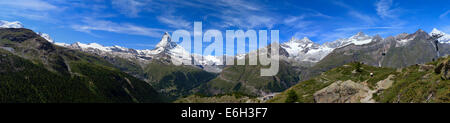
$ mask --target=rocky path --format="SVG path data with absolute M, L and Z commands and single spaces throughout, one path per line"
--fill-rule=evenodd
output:
M 389 75 L 387 78 L 378 82 L 377 81 L 377 85 L 375 89 L 373 90 L 369 90 L 368 92 L 368 96 L 362 99 L 361 98 L 361 103 L 373 103 L 377 102 L 373 99 L 373 94 L 374 94 L 380 91 L 381 90 L 387 89 L 388 88 L 392 85 L 393 81 L 392 78 L 395 76 L 393 75 Z

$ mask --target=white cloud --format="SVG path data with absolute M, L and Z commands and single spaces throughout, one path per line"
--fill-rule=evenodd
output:
M 54 19 L 50 17 L 50 13 L 60 11 L 61 9 L 57 6 L 48 2 L 40 0 L 1 0 L 0 3 L 0 17 L 4 18 L 17 19 L 17 17 L 22 17 L 34 20 L 49 21 L 54 21 Z
M 218 0 L 220 1 L 219 4 L 223 5 L 221 6 L 232 7 L 236 9 L 237 8 L 245 10 L 258 11 L 262 9 L 257 5 L 255 5 L 242 0 Z
M 443 18 L 449 14 L 450 14 L 450 10 L 447 10 L 447 11 L 440 15 L 440 16 L 438 17 Z
M 348 14 L 353 17 L 357 18 L 367 23 L 368 24 L 372 25 L 376 23 L 375 22 L 378 20 L 375 18 L 374 18 L 371 16 L 363 14 L 357 11 L 351 10 Z
M 113 0 L 112 3 L 113 6 L 119 9 L 120 13 L 130 17 L 137 17 L 142 8 L 145 4 L 142 2 L 135 0 Z
M 295 16 L 287 17 L 286 20 L 285 18 L 283 22 L 286 24 L 289 24 L 287 25 L 297 22 L 299 20 L 303 19 L 306 17 L 303 15 L 299 16 Z
M 154 47 L 157 45 L 155 44 L 143 44 L 139 43 L 137 44 L 133 44 L 134 46 L 145 47 Z
M 337 1 L 333 1 L 334 4 L 347 9 L 350 11 L 348 11 L 348 15 L 350 15 L 350 16 L 361 20 L 365 22 L 365 24 L 373 25 L 377 20 L 377 19 L 371 16 L 360 12 L 351 6 L 343 2 Z
M 257 27 L 263 27 L 272 28 L 275 24 L 275 20 L 273 20 L 273 18 L 265 16 L 252 15 L 249 15 L 245 16 L 222 16 L 221 18 L 223 22 L 224 20 L 225 25 L 222 25 L 222 27 L 227 27 L 232 26 L 249 29 Z
M 137 35 L 141 35 L 146 36 L 159 38 L 165 31 L 165 30 L 153 28 L 142 27 L 127 23 L 116 23 L 109 21 L 102 20 L 98 20 L 87 18 L 84 21 L 83 19 L 84 25 L 72 25 L 71 27 L 77 31 L 89 33 L 91 33 L 91 31 L 103 31 L 119 33 Z
M 193 0 L 191 1 L 183 1 L 179 3 L 176 3 L 180 8 L 185 7 L 192 7 L 199 8 L 210 11 L 206 16 L 215 18 L 219 19 L 219 23 L 214 23 L 214 26 L 223 27 L 232 27 L 247 28 L 264 27 L 271 28 L 277 23 L 276 16 L 265 8 L 264 5 L 259 4 L 256 2 L 251 2 L 243 0 L 217 0 L 213 1 L 201 0 Z
M 382 29 L 394 29 L 398 27 L 343 27 L 345 28 L 340 28 L 333 30 L 336 31 L 356 31 L 367 30 Z
M 386 18 L 386 17 L 390 18 L 394 18 L 397 17 L 396 12 L 397 10 L 393 8 L 392 9 L 393 1 L 391 0 L 380 0 L 378 1 L 377 1 L 375 5 L 376 7 L 377 14 L 382 18 Z
M 172 12 L 167 12 L 167 13 L 157 17 L 158 21 L 162 22 L 163 23 L 168 24 L 169 27 L 185 29 L 193 27 L 190 25 L 193 23 L 185 20 L 180 16 L 174 16 Z
M 399 18 L 399 17 L 403 11 L 403 9 L 396 7 L 392 0 L 379 0 L 375 2 L 375 8 L 376 14 L 374 15 L 365 13 L 345 3 L 338 1 L 332 2 L 335 4 L 344 8 L 348 9 L 348 15 L 357 19 L 357 21 L 353 20 L 349 20 L 348 22 L 344 22 L 340 21 L 341 24 L 337 25 L 337 27 L 331 31 L 326 32 L 322 35 L 326 37 L 320 37 L 322 41 L 329 41 L 345 37 L 352 35 L 357 32 L 362 31 L 368 31 L 374 33 L 380 34 L 386 32 L 395 32 L 399 30 L 405 28 L 403 27 L 407 22 Z
M 317 11 L 309 9 L 305 9 L 307 10 L 307 12 L 300 15 L 295 16 L 291 16 L 285 17 L 285 19 L 281 21 L 283 25 L 284 25 L 288 28 L 282 30 L 289 32 L 293 32 L 291 36 L 298 38 L 309 37 L 313 37 L 318 36 L 323 26 L 321 22 L 315 21 L 310 19 L 315 18 L 319 18 L 329 20 L 327 19 L 331 19 L 335 18 L 321 13 Z
M 216 12 L 219 14 L 212 15 L 220 19 L 226 24 L 221 26 L 224 27 L 229 27 L 231 26 L 243 28 L 247 28 L 264 27 L 271 28 L 277 23 L 273 16 L 270 16 L 270 12 L 266 12 L 266 11 L 261 9 L 258 5 L 254 5 L 250 3 L 248 3 L 244 1 L 239 1 L 235 0 L 233 1 L 223 0 L 217 3 L 219 4 L 215 5 L 222 8 L 221 11 Z
M 155 17 L 160 22 L 166 24 L 171 27 L 176 28 L 188 28 L 192 27 L 192 22 L 185 20 L 186 16 L 190 15 L 180 15 L 172 14 L 177 12 L 184 11 L 188 8 L 194 8 L 203 10 L 209 12 L 202 16 L 219 20 L 214 22 L 208 22 L 214 25 L 212 26 L 223 27 L 234 27 L 245 28 L 266 27 L 270 28 L 277 23 L 276 16 L 265 8 L 264 9 L 264 5 L 258 4 L 258 2 L 252 2 L 244 0 L 173 0 L 152 0 L 148 1 L 144 0 L 112 0 L 112 5 L 116 8 L 123 14 L 127 15 L 129 17 L 138 17 L 140 13 L 146 11 L 147 12 L 157 13 L 161 14 Z
M 39 0 L 3 0 L 1 1 L 0 2 L 0 6 L 7 7 L 13 7 L 17 9 L 31 10 L 36 11 L 43 11 L 57 9 L 58 7 L 47 2 Z
M 314 37 L 319 35 L 317 34 L 320 34 L 319 30 L 312 30 L 314 31 L 309 31 L 297 32 L 294 34 L 294 38 L 295 37 L 299 39 L 305 37 Z

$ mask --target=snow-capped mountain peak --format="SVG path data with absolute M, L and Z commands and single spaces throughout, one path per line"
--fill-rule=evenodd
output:
M 432 34 L 446 34 L 436 28 L 433 28 L 431 32 L 429 33 Z
M 76 42 L 76 43 L 70 45 L 71 48 L 78 49 L 91 49 L 103 51 L 111 51 L 111 47 L 106 47 L 97 43 L 93 43 L 85 44 L 80 42 Z
M 171 38 L 169 33 L 167 31 L 163 36 L 159 43 L 156 45 L 156 48 L 162 47 L 163 48 L 172 48 L 176 47 L 177 44 L 176 43 L 171 41 Z
M 87 44 L 79 42 L 76 42 L 72 44 L 68 44 L 59 42 L 55 42 L 50 36 L 49 34 L 39 32 L 35 34 L 37 34 L 48 41 L 56 45 L 73 49 L 81 50 L 81 51 L 90 53 L 102 56 L 117 56 L 122 58 L 131 59 L 136 59 L 146 61 L 168 57 L 172 60 L 179 61 L 191 61 L 192 57 L 196 56 L 195 63 L 199 63 L 202 65 L 217 65 L 221 63 L 220 56 L 205 56 L 194 54 L 192 54 L 187 50 L 180 45 L 179 46 L 176 42 L 172 42 L 170 34 L 167 32 L 165 32 L 160 41 L 155 47 L 154 49 L 150 50 L 151 49 L 138 50 L 122 47 L 117 45 L 111 46 L 106 46 L 96 43 L 89 43 Z M 23 28 L 22 24 L 19 21 L 11 22 L 0 20 L 0 28 Z M 220 69 L 214 69 L 214 71 L 220 71 Z
M 130 50 L 127 48 L 116 45 L 115 45 L 111 47 L 112 50 L 117 51 L 124 51 L 125 52 Z
M 430 34 L 430 36 L 438 34 L 443 36 L 437 40 L 441 43 L 450 43 L 450 35 L 443 32 L 435 28 L 432 28 L 434 29 L 430 32 L 429 36 Z
M 343 47 L 352 44 L 357 45 L 361 45 L 370 43 L 373 39 L 374 38 L 362 32 L 360 32 L 348 38 L 339 39 L 332 42 L 327 42 L 321 45 L 315 43 L 308 38 L 306 37 L 300 40 L 293 38 L 289 41 L 282 44 L 281 47 L 284 48 L 289 55 L 289 59 L 290 58 L 301 61 L 317 62 L 319 61 L 331 52 L 336 48 Z
M 335 48 L 342 47 L 352 44 L 357 45 L 362 45 L 370 43 L 372 41 L 373 37 L 369 36 L 362 32 L 358 32 L 357 34 L 352 36 L 349 38 L 339 39 L 332 42 L 326 43 L 329 47 Z
M 372 37 L 367 35 L 366 34 L 362 32 L 358 32 L 357 34 L 349 38 L 344 42 L 350 44 L 352 43 L 356 45 L 361 45 L 370 43 L 372 41 Z
M 333 50 L 328 47 L 324 46 L 315 43 L 308 38 L 306 37 L 300 40 L 293 37 L 291 40 L 280 45 L 287 52 L 289 56 L 288 58 L 300 61 L 317 62 Z
M 49 42 L 51 43 L 55 43 L 53 39 L 51 38 L 49 34 L 44 33 L 40 32 L 36 33 L 41 36 L 41 37 L 45 39 Z
M 155 47 L 154 50 L 153 50 L 149 52 L 147 51 L 148 53 L 153 54 L 159 54 L 163 52 L 167 52 L 180 46 L 177 45 L 177 43 L 173 42 L 172 42 L 169 32 L 165 32 L 160 41 Z M 177 49 L 180 50 L 179 48 Z
M 293 37 L 292 36 L 291 40 L 282 44 L 281 43 L 281 47 L 285 48 L 287 52 L 288 52 L 290 56 L 295 56 L 300 52 L 309 48 L 316 47 L 319 45 L 317 44 L 316 44 L 309 39 L 310 38 L 305 37 L 302 39 L 300 39 L 300 40 Z
M 361 38 L 368 37 L 368 35 L 367 35 L 363 32 L 358 32 L 357 34 L 349 38 Z
M 9 22 L 10 21 L 0 20 L 0 28 L 24 28 L 24 27 L 21 22 L 17 21 Z M 51 43 L 55 43 L 53 39 L 51 38 L 49 34 L 44 33 L 40 32 L 37 32 L 39 33 L 35 33 L 37 34 L 41 36 L 41 37 L 45 39 Z
M 300 40 L 295 38 L 296 37 L 292 37 L 289 42 L 304 43 L 313 43 L 313 41 L 312 41 L 307 37 L 305 37 L 301 39 Z
M 2 20 L 0 20 L 0 28 L 23 28 L 23 25 L 18 21 L 11 22 Z

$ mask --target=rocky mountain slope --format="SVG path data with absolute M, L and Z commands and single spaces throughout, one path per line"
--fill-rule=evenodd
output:
M 411 65 L 424 63 L 432 61 L 440 56 L 444 56 L 449 54 L 449 48 L 448 44 L 440 43 L 435 43 L 430 39 L 430 35 L 422 30 L 418 30 L 418 31 L 412 34 L 405 34 L 407 33 L 400 34 L 394 37 L 388 37 L 384 39 L 379 36 L 375 36 L 370 43 L 362 45 L 349 45 L 342 47 L 336 49 L 321 60 L 312 67 L 306 73 L 302 75 L 302 80 L 306 80 L 310 77 L 317 75 L 323 72 L 331 69 L 351 62 L 356 61 L 362 62 L 369 65 L 383 67 L 399 68 L 404 67 Z
M 250 95 L 255 95 L 262 96 L 270 94 L 274 92 L 279 92 L 288 88 L 297 83 L 301 79 L 301 75 L 305 74 L 311 66 L 326 56 L 336 48 L 344 47 L 348 45 L 363 45 L 371 42 L 373 38 L 361 32 L 351 37 L 338 40 L 320 45 L 313 42 L 307 38 L 304 38 L 300 40 L 293 38 L 291 40 L 280 45 L 280 70 L 276 76 L 270 77 L 259 76 L 260 70 L 265 66 L 256 65 L 258 66 L 251 65 L 239 66 L 241 65 L 226 66 L 219 75 L 219 76 L 199 88 L 200 92 L 211 95 L 218 94 L 238 92 Z M 246 61 L 248 58 L 248 54 L 246 54 Z
M 181 96 L 189 95 L 194 93 L 192 90 L 202 84 L 207 82 L 217 76 L 216 74 L 204 70 L 205 67 L 202 64 L 197 66 L 193 65 L 182 65 L 178 66 L 174 65 L 172 60 L 179 61 L 187 60 L 190 61 L 194 57 L 198 57 L 198 56 L 189 52 L 179 45 L 172 41 L 169 34 L 165 33 L 160 41 L 153 50 L 137 50 L 116 46 L 109 47 L 94 43 L 84 44 L 79 42 L 69 45 L 62 45 L 69 48 L 100 56 L 119 69 L 151 84 L 159 92 L 171 100 L 173 100 Z M 208 59 L 200 59 L 203 61 L 193 61 L 202 63 L 209 62 Z M 211 59 L 215 60 L 215 57 Z
M 282 48 L 286 50 L 289 56 L 287 57 L 289 58 L 296 62 L 309 62 L 313 64 L 318 62 L 321 60 L 335 49 L 337 48 L 346 46 L 352 44 L 356 45 L 360 45 L 367 44 L 371 42 L 373 37 L 367 35 L 362 32 L 359 32 L 359 33 L 355 35 L 348 38 L 339 39 L 331 42 L 327 42 L 321 45 L 315 43 L 306 37 L 300 40 L 293 38 L 289 41 L 282 44 L 281 47 Z
M 222 61 L 217 58 L 220 56 L 202 56 L 197 54 L 193 54 L 188 51 L 183 47 L 172 41 L 170 35 L 166 32 L 162 37 L 159 43 L 156 45 L 154 49 L 137 50 L 129 48 L 125 48 L 120 46 L 104 46 L 100 44 L 94 43 L 85 44 L 78 42 L 72 44 L 58 43 L 54 43 L 67 48 L 75 49 L 105 57 L 117 57 L 128 60 L 146 64 L 154 59 L 166 59 L 168 63 L 172 63 L 172 59 L 173 61 L 180 62 L 184 60 L 190 61 L 194 61 L 191 63 L 199 63 L 200 65 L 196 67 L 204 69 L 205 68 L 209 68 L 204 70 L 211 72 L 220 72 L 222 67 L 218 66 L 214 68 L 210 68 Z
M 268 66 L 256 65 L 240 65 L 226 66 L 220 74 L 215 78 L 203 85 L 196 89 L 196 91 L 205 94 L 210 95 L 223 94 L 237 92 L 243 93 L 249 95 L 258 95 L 260 96 L 274 92 L 278 92 L 283 90 L 297 83 L 299 79 L 298 74 L 299 76 L 299 69 L 306 69 L 303 67 L 293 66 L 289 63 L 285 61 L 280 61 L 280 71 L 274 76 L 260 76 L 260 69 Z

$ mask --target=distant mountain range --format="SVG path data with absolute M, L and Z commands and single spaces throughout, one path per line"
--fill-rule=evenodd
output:
M 331 69 L 351 62 L 358 61 L 362 62 L 369 65 L 381 67 L 385 67 L 398 68 L 404 67 L 416 64 L 420 64 L 430 62 L 434 59 L 436 59 L 441 56 L 449 55 L 449 44 L 446 43 L 434 42 L 430 39 L 430 35 L 422 30 L 418 30 L 418 31 L 412 34 L 403 33 L 396 36 L 395 37 L 391 36 L 384 39 L 379 36 L 375 36 L 370 43 L 362 45 L 347 45 L 347 46 L 338 48 L 334 50 L 320 61 L 310 68 L 302 76 L 303 80 L 306 80 L 313 76 L 319 75 L 321 73 Z
M 47 86 L 57 88 L 67 88 L 50 82 L 63 81 L 77 81 L 81 83 L 74 83 L 77 87 L 85 89 L 88 98 L 76 101 L 83 102 L 160 102 L 177 100 L 190 95 L 199 94 L 206 96 L 211 96 L 223 94 L 258 96 L 272 95 L 319 76 L 326 72 L 350 63 L 359 62 L 363 64 L 375 67 L 402 68 L 417 64 L 422 64 L 436 60 L 440 57 L 450 55 L 449 35 L 435 29 L 429 34 L 420 29 L 412 34 L 403 33 L 385 38 L 378 36 L 369 36 L 361 32 L 353 36 L 321 44 L 315 43 L 306 37 L 302 39 L 293 39 L 280 45 L 280 69 L 277 75 L 270 77 L 259 76 L 260 69 L 267 66 L 257 65 L 219 65 L 225 61 L 218 59 L 221 58 L 239 60 L 248 60 L 249 54 L 242 54 L 235 56 L 204 56 L 188 52 L 185 48 L 172 41 L 169 33 L 165 33 L 159 43 L 151 50 L 138 50 L 117 46 L 105 46 L 96 43 L 84 44 L 79 42 L 68 44 L 53 41 L 48 34 L 33 31 L 26 29 L 18 22 L 7 22 L 2 21 L 0 27 L 0 53 L 4 55 L 2 63 L 10 64 L 2 67 L 4 73 L 11 73 L 0 77 L 13 82 L 13 78 L 7 76 L 19 76 L 23 82 L 32 81 L 39 78 L 27 78 L 27 76 L 39 76 L 35 73 L 25 72 L 28 66 L 50 76 L 41 82 L 50 81 Z M 57 102 L 58 100 L 48 100 L 61 98 L 50 94 L 54 91 L 43 88 L 35 92 L 29 92 L 33 101 L 42 102 Z M 171 61 L 184 61 L 189 59 L 194 63 L 199 63 L 199 65 L 188 65 L 176 66 Z M 443 36 L 438 39 L 432 39 L 432 35 L 441 34 Z M 13 63 L 21 63 L 28 64 L 25 68 L 18 66 Z M 73 102 L 75 98 L 68 98 L 61 102 Z M 16 83 L 15 88 L 31 83 Z M 40 95 L 44 95 L 44 100 L 35 100 Z M 38 85 L 33 85 L 24 89 L 31 89 Z M 82 93 L 77 91 L 72 93 Z
M 327 42 L 322 45 L 317 44 L 312 41 L 306 37 L 300 40 L 293 38 L 289 41 L 282 44 L 281 47 L 285 49 L 288 53 L 290 58 L 294 59 L 296 61 L 301 61 L 312 62 L 314 63 L 319 61 L 335 49 L 341 47 L 352 44 L 359 45 L 361 45 L 369 43 L 372 41 L 372 37 L 367 35 L 362 32 L 359 32 L 359 33 L 353 36 L 348 38 L 340 39 L 330 42 Z

